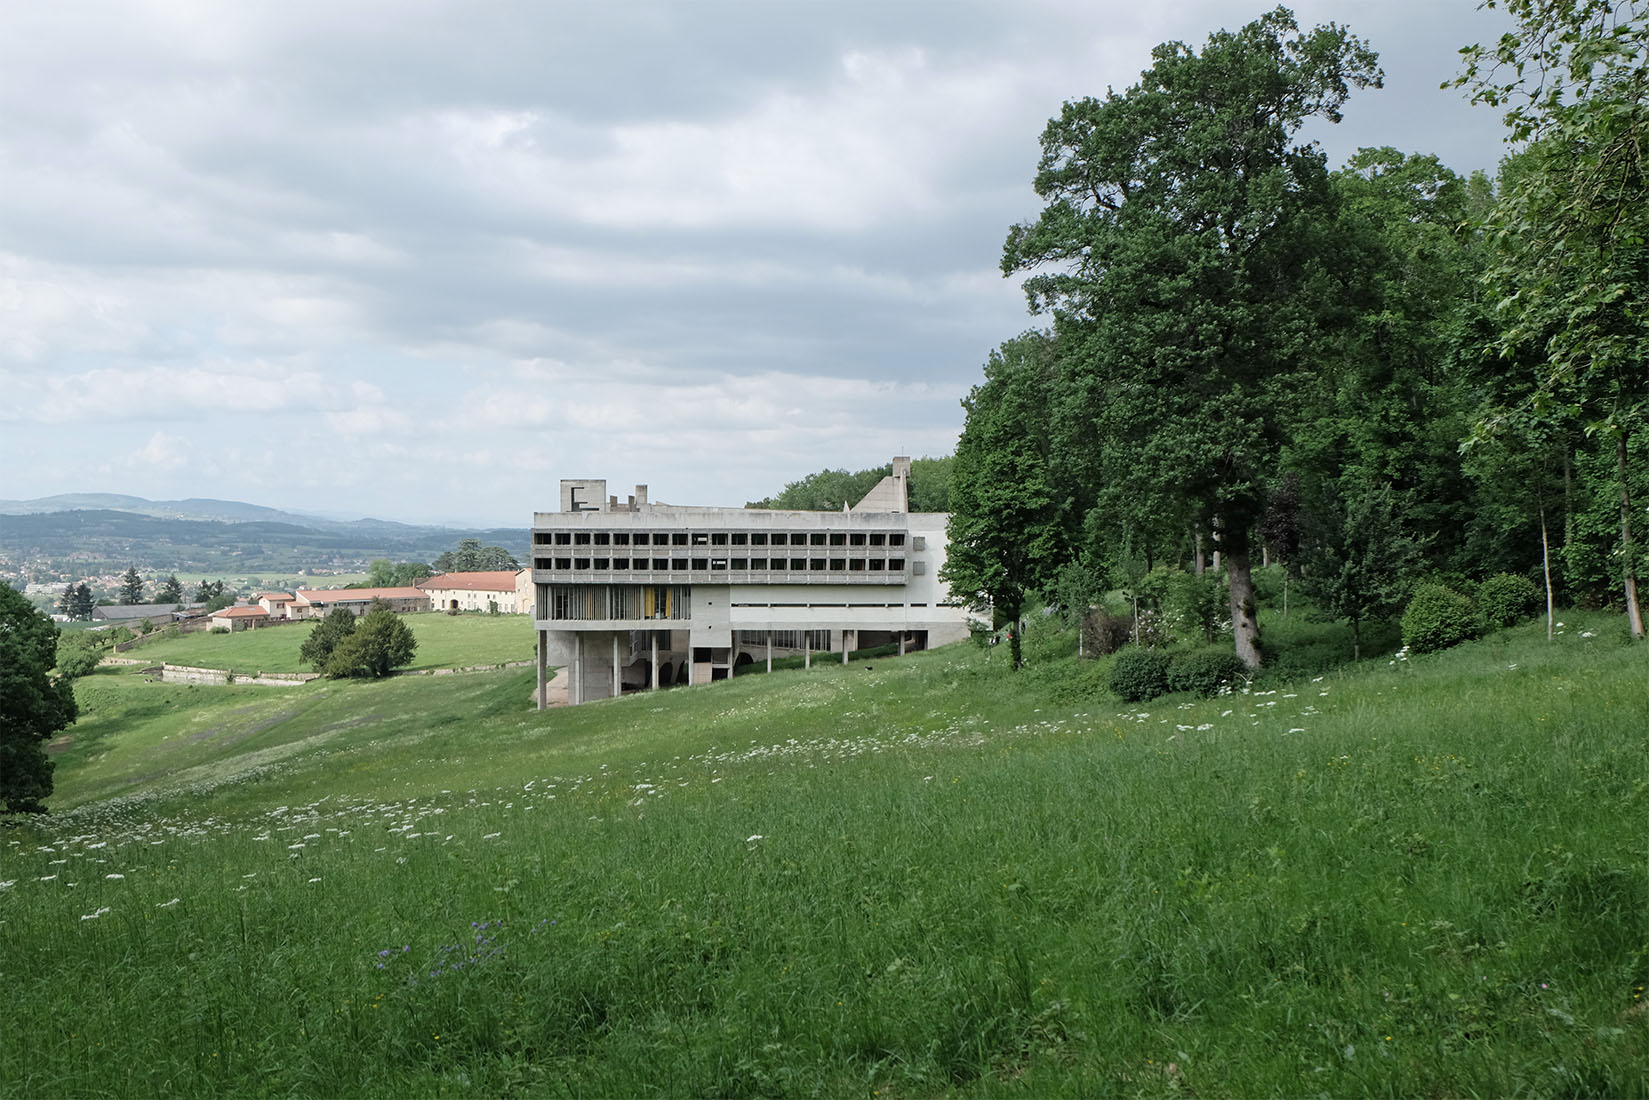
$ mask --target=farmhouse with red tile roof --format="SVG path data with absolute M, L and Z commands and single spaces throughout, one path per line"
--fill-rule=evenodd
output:
M 403 613 L 431 610 L 431 599 L 417 587 L 393 587 L 344 589 L 298 590 L 288 612 L 289 618 L 319 618 L 338 607 L 346 608 L 358 615 L 366 613 L 374 599 L 381 599 L 394 611 Z
M 510 614 L 527 613 L 531 607 L 532 586 L 530 570 L 459 572 L 439 574 L 418 582 L 417 587 L 428 594 L 434 609 L 452 611 L 493 611 Z
M 224 608 L 211 614 L 210 630 L 217 632 L 229 632 L 246 630 L 266 625 L 269 620 L 269 612 L 259 605 Z

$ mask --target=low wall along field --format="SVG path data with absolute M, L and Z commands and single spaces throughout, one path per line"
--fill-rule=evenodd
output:
M 167 683 L 225 685 L 232 683 L 271 686 L 300 686 L 321 677 L 319 673 L 285 673 L 257 671 L 253 672 L 184 666 L 163 663 L 160 667 L 160 680 Z

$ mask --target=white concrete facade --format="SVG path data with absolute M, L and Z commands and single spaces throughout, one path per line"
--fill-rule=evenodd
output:
M 946 514 L 907 512 L 908 458 L 895 458 L 892 472 L 856 508 L 842 513 L 681 507 L 649 502 L 645 485 L 621 504 L 600 480 L 562 480 L 559 512 L 535 513 L 531 564 L 540 671 L 540 705 L 547 664 L 567 667 L 569 703 L 612 697 L 624 690 L 723 679 L 739 665 L 778 654 L 833 652 L 840 661 L 853 649 L 896 643 L 902 651 L 958 641 L 968 635 L 966 608 L 954 602 L 937 576 L 945 558 Z

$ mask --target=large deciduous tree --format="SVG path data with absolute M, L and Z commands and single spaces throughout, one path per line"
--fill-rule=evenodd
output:
M 44 812 L 44 800 L 51 794 L 54 765 L 44 752 L 44 742 L 77 718 L 77 706 L 69 679 L 53 677 L 59 628 L 10 585 L 0 584 L 0 810 L 7 812 Z
M 1237 31 L 1215 33 L 1200 53 L 1177 41 L 1156 47 L 1151 68 L 1127 92 L 1071 102 L 1045 128 L 1035 187 L 1047 204 L 1036 221 L 1012 227 L 1003 250 L 1003 272 L 1036 271 L 1024 284 L 1033 311 L 1053 310 L 1061 336 L 1080 337 L 1090 415 L 1117 457 L 1099 476 L 1158 492 L 1170 486 L 1195 510 L 1194 525 L 1215 533 L 1230 575 L 1230 603 L 1237 654 L 1252 668 L 1259 664 L 1257 612 L 1249 563 L 1250 532 L 1264 509 L 1265 490 L 1297 410 L 1295 396 L 1343 307 L 1331 276 L 1336 257 L 1334 198 L 1322 152 L 1296 135 L 1308 119 L 1337 120 L 1351 89 L 1380 83 L 1375 54 L 1344 29 L 1330 23 L 1301 34 L 1290 11 L 1280 7 Z
M 327 615 L 312 628 L 309 635 L 301 645 L 299 653 L 300 660 L 308 664 L 318 672 L 324 672 L 333 652 L 342 641 L 355 631 L 356 625 L 356 616 L 349 608 L 337 607 L 329 611 Z
M 967 413 L 952 465 L 947 558 L 940 575 L 954 593 L 966 597 L 975 608 L 991 607 L 998 618 L 1015 624 L 1010 635 L 1013 668 L 1020 666 L 1020 632 L 1016 624 L 1028 594 L 1052 582 L 1062 561 L 1061 500 L 1050 477 L 1047 424 L 1055 351 L 1052 339 L 1043 333 L 1031 332 L 1004 343 L 985 366 L 985 381 L 962 402 Z
M 416 640 L 410 628 L 401 617 L 381 601 L 375 600 L 350 633 L 340 639 L 327 660 L 325 668 L 326 675 L 333 678 L 357 677 L 379 678 L 389 675 L 393 669 L 410 663 L 416 653 Z
M 504 548 L 496 546 L 484 546 L 478 538 L 463 538 L 454 550 L 444 552 L 431 563 L 436 572 L 463 572 L 512 570 L 520 568 L 517 560 Z
M 1638 551 L 1633 523 L 1632 440 L 1649 419 L 1649 0 L 1485 0 L 1488 7 L 1505 7 L 1517 26 L 1492 47 L 1470 47 L 1462 82 L 1474 86 L 1474 101 L 1506 106 L 1510 141 L 1530 143 L 1521 170 L 1507 180 L 1493 218 L 1503 250 L 1490 276 L 1503 319 L 1500 350 L 1514 361 L 1536 349 L 1541 366 L 1529 381 L 1527 400 L 1538 415 L 1558 410 L 1613 446 L 1619 506 L 1620 580 L 1631 634 L 1642 638 L 1645 629 L 1637 591 Z M 1503 409 L 1486 415 L 1479 434 L 1492 434 Z

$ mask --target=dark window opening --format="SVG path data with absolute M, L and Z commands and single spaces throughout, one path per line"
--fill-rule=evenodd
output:
M 849 567 L 849 571 L 865 571 L 865 564 L 864 560 L 855 558 L 850 560 Z
M 567 532 L 557 532 L 554 536 L 554 541 L 556 545 L 570 545 L 571 541 L 571 535 Z
M 612 537 L 612 541 L 614 545 L 629 545 L 630 541 L 630 537 L 628 533 L 615 533 Z
M 708 569 L 708 559 L 702 558 L 693 558 L 691 566 L 692 570 L 702 571 Z
M 891 571 L 903 571 L 905 566 L 904 558 L 890 558 L 888 561 L 888 569 Z
M 591 542 L 591 535 L 587 532 L 580 532 L 574 534 L 574 545 L 589 545 Z
M 629 558 L 613 558 L 610 566 L 614 570 L 628 570 L 629 566 Z
M 811 558 L 809 566 L 810 570 L 817 571 L 825 571 L 827 567 L 826 559 L 822 558 Z
M 669 567 L 669 560 L 664 558 L 651 558 L 652 566 L 652 570 L 657 571 L 666 571 Z
M 683 571 L 687 570 L 689 564 L 688 559 L 682 558 L 671 558 L 671 568 L 675 570 L 679 570 Z
M 905 536 L 901 533 L 893 533 L 889 535 L 889 546 L 903 546 L 905 541 Z
M 555 559 L 555 568 L 559 570 L 570 570 L 572 567 L 572 559 L 563 557 L 559 557 Z
M 594 544 L 604 546 L 609 544 L 610 539 L 608 533 L 596 533 L 594 536 Z
M 846 533 L 840 532 L 834 532 L 829 535 L 829 545 L 834 546 L 842 546 L 846 545 Z
M 862 546 L 866 544 L 866 535 L 863 533 L 853 533 L 850 537 L 850 544 L 854 546 Z
M 768 535 L 765 533 L 754 533 L 750 535 L 750 545 L 757 546 L 763 546 L 768 544 Z
M 813 533 L 810 537 L 810 541 L 811 545 L 822 546 L 826 544 L 826 537 L 824 533 Z
M 638 546 L 645 546 L 649 544 L 649 534 L 645 532 L 641 532 L 634 535 L 634 544 Z
M 671 545 L 678 546 L 683 546 L 687 545 L 687 534 L 683 532 L 672 533 L 670 538 Z
M 735 558 L 731 560 L 730 568 L 736 571 L 747 570 L 749 567 L 749 560 L 745 558 Z
M 742 533 L 734 533 L 731 537 L 732 545 L 740 546 L 747 545 L 749 540 L 749 535 Z
M 881 546 L 885 545 L 886 537 L 884 533 L 872 533 L 869 537 L 869 545 L 874 546 Z
M 591 559 L 587 558 L 574 558 L 574 566 L 575 570 L 588 570 L 590 567 Z
M 881 559 L 871 559 L 868 563 L 869 571 L 884 571 L 887 563 Z
M 765 570 L 768 568 L 767 559 L 763 558 L 753 558 L 749 560 L 749 568 L 754 571 Z M 735 568 L 737 564 L 738 559 L 735 559 Z
M 711 545 L 728 545 L 728 535 L 725 533 L 713 533 L 710 537 L 710 541 Z
M 846 571 L 847 565 L 846 559 L 842 558 L 832 558 L 830 561 L 830 571 Z
M 801 571 L 807 569 L 807 559 L 803 558 L 791 558 L 789 561 L 791 570 Z

